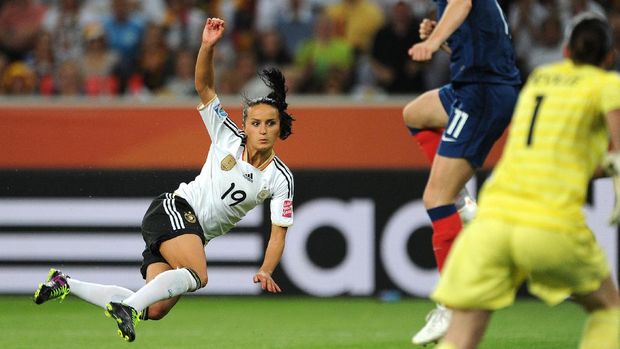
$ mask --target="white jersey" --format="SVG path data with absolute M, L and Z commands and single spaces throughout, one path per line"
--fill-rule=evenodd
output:
M 199 175 L 190 183 L 181 183 L 175 194 L 187 200 L 194 210 L 202 227 L 207 242 L 213 238 L 225 234 L 249 211 L 267 199 L 271 199 L 270 207 L 272 224 L 284 227 L 292 226 L 293 220 L 293 204 L 294 184 L 292 174 L 288 168 L 277 156 L 262 171 L 243 160 L 246 136 L 229 117 L 223 109 L 217 96 L 206 105 L 201 104 L 198 109 L 212 141 L 206 161 Z

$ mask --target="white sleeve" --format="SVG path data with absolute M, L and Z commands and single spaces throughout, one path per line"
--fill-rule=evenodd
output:
M 294 185 L 292 173 L 290 171 L 279 159 L 275 158 L 274 162 L 276 166 L 278 174 L 270 204 L 271 218 L 272 224 L 284 227 L 290 227 L 293 223 L 293 205 Z
M 211 101 L 206 104 L 201 104 L 198 106 L 198 110 L 210 136 L 212 142 L 224 148 L 228 148 L 228 145 L 234 144 L 241 141 L 245 140 L 245 135 L 229 117 L 225 110 L 222 107 L 218 97 L 216 95 Z

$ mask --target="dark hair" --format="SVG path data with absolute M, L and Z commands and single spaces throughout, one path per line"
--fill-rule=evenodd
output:
M 292 123 L 295 119 L 286 110 L 288 106 L 286 102 L 286 95 L 287 89 L 285 85 L 285 79 L 281 71 L 276 68 L 270 68 L 264 70 L 258 74 L 261 79 L 272 91 L 268 96 L 252 99 L 244 97 L 243 120 L 244 124 L 247 117 L 247 112 L 250 107 L 259 104 L 267 104 L 275 107 L 278 111 L 280 122 L 280 131 L 279 138 L 283 140 L 287 138 L 292 132 Z
M 602 17 L 592 13 L 586 13 L 576 17 L 572 22 L 568 45 L 570 51 L 571 59 L 577 64 L 589 64 L 597 66 L 601 65 L 604 61 L 606 56 L 613 48 L 613 35 L 607 21 Z

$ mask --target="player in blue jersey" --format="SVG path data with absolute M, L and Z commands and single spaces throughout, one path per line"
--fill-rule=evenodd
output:
M 453 242 L 462 227 L 462 220 L 455 204 L 465 185 L 483 163 L 493 145 L 509 124 L 521 81 L 519 72 L 515 64 L 515 57 L 508 25 L 499 4 L 494 0 L 437 0 L 438 21 L 424 19 L 420 26 L 421 42 L 412 46 L 408 53 L 414 61 L 429 61 L 438 50 L 443 49 L 451 54 L 450 64 L 451 82 L 440 88 L 426 92 L 408 104 L 403 111 L 404 121 L 432 163 L 430 176 L 422 197 L 433 227 L 433 249 L 440 273 Z M 412 339 L 413 344 L 425 344 L 436 341 L 445 334 L 451 317 L 451 312 L 439 304 L 427 317 L 427 323 Z
M 614 60 L 613 33 L 605 17 L 586 11 L 574 18 L 564 49 L 565 60 L 538 67 L 534 70 L 520 93 L 504 151 L 491 179 L 486 181 L 481 192 L 481 204 L 477 217 L 459 236 L 448 258 L 440 282 L 432 295 L 433 299 L 449 306 L 454 312 L 448 331 L 436 349 L 472 349 L 478 346 L 494 311 L 508 307 L 514 303 L 517 291 L 525 282 L 529 292 L 551 307 L 569 299 L 582 306 L 587 315 L 578 349 L 620 349 L 620 296 L 604 252 L 587 225 L 583 207 L 586 201 L 589 183 L 604 158 L 603 167 L 613 178 L 617 201 L 609 223 L 619 224 L 620 138 L 620 74 L 606 70 Z

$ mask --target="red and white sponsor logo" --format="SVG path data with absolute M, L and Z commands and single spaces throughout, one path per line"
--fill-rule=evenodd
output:
M 282 217 L 287 218 L 291 218 L 293 213 L 293 201 L 288 199 L 285 199 L 283 203 Z

